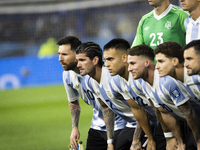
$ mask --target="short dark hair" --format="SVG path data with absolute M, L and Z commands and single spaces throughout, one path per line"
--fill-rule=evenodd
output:
M 156 47 L 154 53 L 155 51 L 155 55 L 159 53 L 161 53 L 165 55 L 167 57 L 172 57 L 170 58 L 177 57 L 179 59 L 179 63 L 183 63 L 184 61 L 182 47 L 181 45 L 175 42 L 171 41 L 167 42 L 165 42 L 161 44 Z
M 128 55 L 134 56 L 134 55 L 138 56 L 143 55 L 141 56 L 145 56 L 154 61 L 154 56 L 155 58 L 154 51 L 150 46 L 143 44 L 141 45 L 135 46 L 130 49 L 129 48 Z
M 72 51 L 76 51 L 76 48 L 81 45 L 82 42 L 76 37 L 74 36 L 68 36 L 64 37 L 59 40 L 58 39 L 57 45 L 61 46 L 59 45 L 65 45 L 70 44 L 71 45 L 71 49 Z
M 182 48 L 182 51 L 186 51 L 185 50 L 190 48 L 193 47 L 194 47 L 194 48 L 196 52 L 200 52 L 200 40 L 194 40 L 192 41 L 186 45 L 186 46 Z
M 127 51 L 130 47 L 130 46 L 129 42 L 124 39 L 120 38 L 115 38 L 113 39 L 106 44 L 103 49 L 105 51 L 111 48 L 115 48 L 117 50 L 123 50 Z
M 103 66 L 104 62 L 103 64 L 102 54 L 102 50 L 101 47 L 97 44 L 93 42 L 84 42 L 86 43 L 82 43 L 76 50 L 76 54 L 85 53 L 86 56 L 90 58 L 90 60 L 94 60 L 93 59 L 96 55 L 99 59 L 98 64 L 101 66 Z

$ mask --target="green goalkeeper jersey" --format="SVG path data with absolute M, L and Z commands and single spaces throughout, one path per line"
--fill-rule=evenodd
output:
M 152 48 L 155 49 L 157 45 L 161 44 L 161 43 L 169 41 L 173 41 L 178 43 L 182 46 L 185 46 L 186 42 L 185 39 L 186 31 L 184 25 L 184 21 L 189 15 L 177 6 L 170 4 L 169 6 L 161 15 L 157 16 L 154 11 L 154 10 L 147 14 L 143 16 L 139 23 L 136 36 L 131 47 L 142 44 L 148 45 Z

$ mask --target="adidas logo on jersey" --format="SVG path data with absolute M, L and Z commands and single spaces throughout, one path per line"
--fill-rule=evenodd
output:
M 171 28 L 171 22 L 169 21 L 167 21 L 165 25 L 166 28 L 169 29 Z
M 79 87 L 79 85 L 75 85 L 75 89 L 78 89 Z

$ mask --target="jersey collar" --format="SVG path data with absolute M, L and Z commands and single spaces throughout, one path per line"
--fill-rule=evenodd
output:
M 156 15 L 155 10 L 153 10 L 154 17 L 158 20 L 162 19 L 162 18 L 168 14 L 171 9 L 173 5 L 171 3 L 166 10 L 161 14 L 160 15 Z
M 198 17 L 196 21 L 194 21 L 191 17 L 190 15 L 189 18 L 190 22 L 191 22 L 195 25 L 197 25 L 197 23 L 200 23 L 200 16 Z

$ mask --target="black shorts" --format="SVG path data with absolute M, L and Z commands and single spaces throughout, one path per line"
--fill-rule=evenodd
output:
M 182 133 L 183 141 L 186 145 L 186 150 L 197 150 L 197 145 L 193 134 L 191 130 L 186 122 L 187 121 L 179 121 L 181 128 Z
M 107 148 L 107 135 L 106 131 L 101 131 L 90 128 L 88 132 L 88 136 L 86 146 L 86 150 L 106 150 Z M 114 136 L 115 138 L 118 137 L 119 133 L 123 130 L 121 128 L 120 130 L 116 130 L 114 133 Z
M 187 121 L 179 121 L 180 127 L 181 129 L 183 142 L 184 142 L 186 146 L 186 150 L 197 150 L 197 147 L 196 142 L 194 138 L 193 134 L 191 130 L 188 126 L 186 122 Z M 159 123 L 156 130 L 154 138 L 155 138 L 156 142 L 156 149 L 159 150 L 166 150 L 166 140 L 164 136 L 162 128 L 160 124 L 161 123 Z
M 163 131 L 161 126 L 159 122 L 157 126 L 155 129 L 154 134 L 154 138 L 156 142 L 156 149 L 159 150 L 166 150 L 166 139 L 165 139 Z
M 136 128 L 133 128 L 125 127 L 118 136 L 115 141 L 115 150 L 130 150 L 130 148 L 132 144 L 133 137 L 135 129 Z M 147 137 L 143 134 L 141 140 L 142 146 L 144 146 L 143 148 L 147 147 L 146 146 Z

